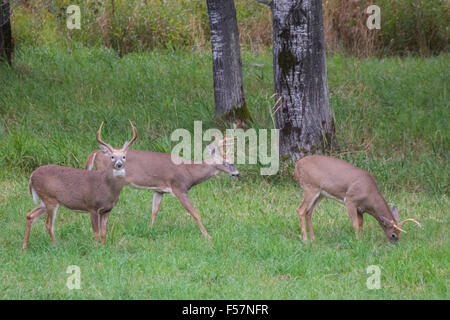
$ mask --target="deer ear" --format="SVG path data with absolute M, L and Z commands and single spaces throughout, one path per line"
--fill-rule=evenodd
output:
M 212 143 L 213 144 L 209 144 L 207 147 L 209 151 L 211 156 L 214 157 L 216 153 L 216 146 Z
M 396 207 L 395 205 L 392 209 L 392 213 L 395 220 L 396 221 L 398 222 L 399 220 L 399 213 L 397 205 Z
M 380 218 L 380 222 L 381 222 L 383 226 L 387 227 L 391 227 L 392 225 L 392 221 L 382 216 Z
M 110 153 L 109 149 L 105 146 L 101 144 L 99 144 L 99 147 L 102 152 L 106 155 L 109 155 Z

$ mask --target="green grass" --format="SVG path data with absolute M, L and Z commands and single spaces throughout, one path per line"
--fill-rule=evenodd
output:
M 203 120 L 203 129 L 226 126 L 214 119 L 210 52 L 193 53 L 182 51 L 151 52 L 127 55 L 122 60 L 111 50 L 76 48 L 69 52 L 60 49 L 23 47 L 18 50 L 14 68 L 0 66 L 0 234 L 0 299 L 88 298 L 199 299 L 401 299 L 449 299 L 449 269 L 448 104 L 447 94 L 449 57 L 364 60 L 335 55 L 328 57 L 328 72 L 332 106 L 335 113 L 340 149 L 336 156 L 349 160 L 374 174 L 389 204 L 400 206 L 400 217 L 416 217 L 424 227 L 420 229 L 411 224 L 397 245 L 390 245 L 374 219 L 366 215 L 364 236 L 358 241 L 343 206 L 329 200 L 322 202 L 314 213 L 313 222 L 317 238 L 314 243 L 305 243 L 298 238 L 300 231 L 295 209 L 302 200 L 302 191 L 293 181 L 291 164 L 282 163 L 280 174 L 272 177 L 259 177 L 257 166 L 238 165 L 242 177 L 239 181 L 222 174 L 191 189 L 190 198 L 199 211 L 204 225 L 213 237 L 210 241 L 203 238 L 196 224 L 173 196 L 165 196 L 156 224 L 151 228 L 151 192 L 125 188 L 110 217 L 107 246 L 94 243 L 88 215 L 60 208 L 55 227 L 59 248 L 52 246 L 42 218 L 33 225 L 28 251 L 21 250 L 26 215 L 34 206 L 28 191 L 28 178 L 31 171 L 42 164 L 51 163 L 82 167 L 89 152 L 96 148 L 95 133 L 101 121 L 105 120 L 104 139 L 114 145 L 121 145 L 131 134 L 127 119 L 133 120 L 140 134 L 134 148 L 168 152 L 171 148 L 170 133 L 176 128 L 193 129 L 193 120 Z M 269 109 L 274 103 L 270 52 L 258 56 L 243 52 L 243 70 L 247 102 L 255 121 L 254 128 L 272 128 Z M 368 290 L 366 285 L 368 265 L 378 265 L 381 269 L 381 290 Z M 68 290 L 66 269 L 70 264 L 81 267 L 81 290 Z M 264 64 L 263 69 L 252 67 L 253 63 Z

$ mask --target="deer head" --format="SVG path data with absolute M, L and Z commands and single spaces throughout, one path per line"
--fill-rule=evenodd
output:
M 403 224 L 409 221 L 412 222 L 416 223 L 419 227 L 422 227 L 420 223 L 416 220 L 411 218 L 406 219 L 400 222 L 399 221 L 399 214 L 398 207 L 394 206 L 392 209 L 391 213 L 392 215 L 392 219 L 389 219 L 383 216 L 379 217 L 381 218 L 381 223 L 387 237 L 391 242 L 395 242 L 399 240 L 400 235 L 402 232 L 406 233 L 406 231 L 402 229 Z
M 123 147 L 119 149 L 114 148 L 110 145 L 101 139 L 101 133 L 103 122 L 101 124 L 96 136 L 100 148 L 102 152 L 106 155 L 110 157 L 114 175 L 116 176 L 119 175 L 123 176 L 125 173 L 124 167 L 126 162 L 126 154 L 130 145 L 136 140 L 137 136 L 137 131 L 135 127 L 131 121 L 130 121 L 133 131 L 133 136 L 131 140 L 124 143 Z
M 209 144 L 207 147 L 213 160 L 214 160 L 214 164 L 217 170 L 230 174 L 232 177 L 239 178 L 239 172 L 232 163 L 228 161 L 229 154 L 224 152 L 223 146 L 230 146 L 234 145 L 234 142 L 226 143 L 228 141 L 234 140 L 234 138 L 227 138 L 225 135 L 225 139 L 219 141 L 217 146 L 213 143 Z

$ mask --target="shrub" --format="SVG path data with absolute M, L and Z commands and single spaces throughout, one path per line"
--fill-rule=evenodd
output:
M 193 50 L 203 49 L 209 47 L 209 22 L 205 0 L 99 0 L 95 1 L 79 0 L 55 0 L 51 1 L 27 1 L 15 2 L 13 6 L 13 34 L 17 43 L 30 44 L 40 44 L 57 43 L 70 47 L 74 42 L 87 46 L 104 46 L 113 48 L 121 55 L 134 51 L 157 48 L 175 48 L 186 47 Z M 450 2 L 443 0 L 379 0 L 375 2 L 381 9 L 381 30 L 370 30 L 365 26 L 368 15 L 364 11 L 374 0 L 324 0 L 324 23 L 326 44 L 329 51 L 345 52 L 358 56 L 419 54 L 427 56 L 448 51 L 449 35 L 448 31 Z M 235 0 L 242 47 L 256 51 L 272 45 L 272 28 L 270 7 L 262 5 L 255 0 Z M 81 30 L 67 30 L 66 25 L 66 9 L 69 4 L 79 5 L 82 13 Z

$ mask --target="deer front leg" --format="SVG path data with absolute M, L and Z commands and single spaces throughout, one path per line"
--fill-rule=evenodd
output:
M 359 231 L 360 235 L 362 235 L 363 231 L 363 222 L 364 222 L 363 218 L 363 214 L 358 211 L 357 212 L 358 219 Z
M 96 210 L 92 210 L 91 212 L 90 210 L 90 215 L 92 227 L 94 233 L 94 237 L 95 241 L 99 241 L 99 237 L 100 237 L 99 231 L 100 217 Z
M 211 237 L 206 230 L 203 225 L 195 208 L 190 201 L 186 192 L 175 191 L 173 192 L 183 206 L 191 215 L 194 218 L 198 225 L 201 230 L 202 234 L 207 238 L 211 238 Z
M 359 236 L 362 232 L 362 214 L 361 217 L 361 221 L 359 215 L 357 208 L 351 201 L 347 201 L 346 205 L 348 214 L 352 222 L 352 224 L 355 230 L 356 237 L 359 238 Z
M 99 213 L 100 219 L 100 224 L 101 236 L 103 245 L 107 244 L 106 243 L 107 225 L 109 217 L 110 211 L 107 211 L 100 214 Z
M 40 205 L 27 214 L 26 219 L 26 223 L 25 234 L 24 238 L 23 249 L 27 249 L 31 227 L 34 221 L 35 221 L 41 216 L 46 213 L 46 209 L 44 206 Z
M 152 225 L 154 225 L 157 215 L 159 211 L 161 202 L 163 195 L 163 193 L 158 192 L 154 192 L 152 206 Z

